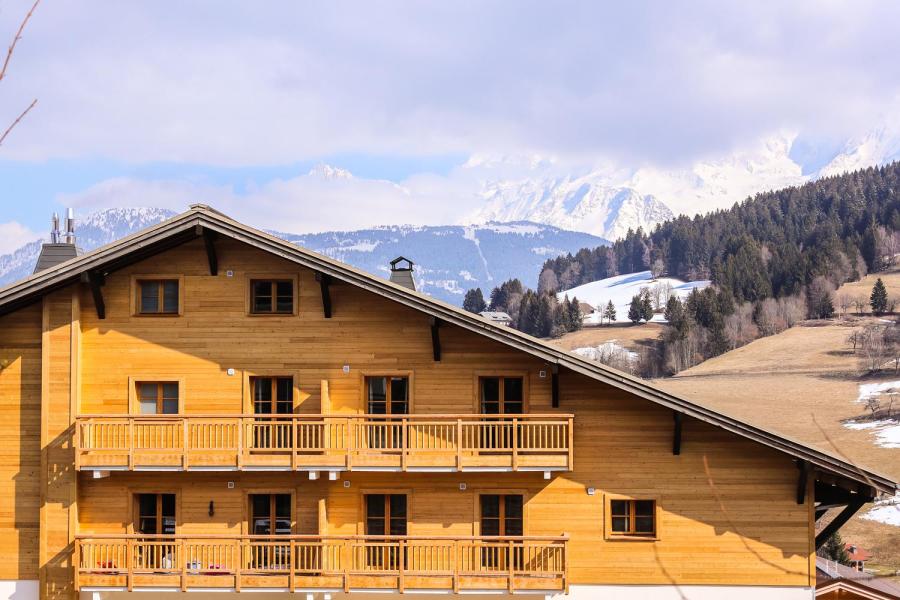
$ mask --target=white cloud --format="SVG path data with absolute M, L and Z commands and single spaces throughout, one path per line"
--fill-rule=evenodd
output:
M 41 238 L 41 235 L 15 221 L 0 223 L 0 255 L 11 253 L 23 245 Z
M 784 127 L 814 135 L 844 135 L 866 129 L 900 97 L 900 73 L 893 64 L 900 53 L 900 3 L 852 2 L 724 3 L 711 0 L 686 3 L 524 3 L 513 0 L 483 3 L 286 2 L 242 3 L 195 0 L 173 8 L 168 3 L 57 2 L 40 6 L 19 46 L 0 100 L 0 121 L 16 113 L 35 95 L 40 104 L 3 147 L 7 158 L 109 157 L 131 161 L 167 161 L 230 165 L 282 164 L 341 153 L 414 156 L 439 153 L 544 153 L 577 158 L 611 156 L 642 164 L 690 162 Z M 8 39 L 29 1 L 13 0 L 0 16 L 0 39 Z

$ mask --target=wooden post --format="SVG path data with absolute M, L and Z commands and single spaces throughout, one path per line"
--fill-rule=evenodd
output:
M 297 466 L 298 457 L 297 444 L 297 428 L 298 426 L 297 419 L 292 417 L 291 420 L 291 469 L 296 472 Z
M 453 593 L 459 593 L 460 565 L 460 549 L 461 541 L 456 539 L 453 543 L 453 566 L 452 575 Z
M 133 417 L 128 417 L 128 467 L 129 471 L 134 469 L 134 421 Z
M 512 448 L 512 470 L 517 472 L 518 468 L 518 420 L 515 416 L 512 421 L 512 434 L 511 438 Z
M 244 444 L 243 439 L 244 423 L 243 419 L 239 417 L 237 420 L 237 448 L 236 465 L 238 470 L 242 470 L 243 464 L 243 450 Z
M 81 540 L 76 539 L 74 544 L 73 565 L 74 589 L 76 593 L 80 591 L 80 582 L 81 560 Z
M 568 451 L 569 461 L 568 468 L 570 471 L 574 470 L 574 418 L 570 416 L 568 419 Z
M 127 567 L 126 582 L 126 588 L 130 593 L 133 589 L 134 551 L 134 539 L 128 539 L 126 543 L 126 563 Z
M 345 593 L 349 593 L 350 589 L 350 575 L 352 556 L 352 541 L 345 540 L 341 548 L 341 554 L 343 565 L 343 588 Z
M 507 558 L 508 562 L 508 575 L 509 579 L 508 584 L 508 590 L 511 594 L 514 590 L 514 561 L 513 557 L 514 553 L 514 542 L 511 540 L 509 540 L 507 550 L 508 554 Z
M 188 419 L 182 416 L 182 424 L 183 446 L 183 468 L 186 472 L 189 467 L 188 453 L 189 449 L 189 426 Z
M 174 560 L 178 561 L 180 570 L 180 583 L 181 591 L 184 592 L 187 590 L 187 567 L 185 559 L 186 555 L 184 548 L 185 546 L 185 542 L 184 538 L 178 539 L 178 545 L 176 549 Z
M 398 550 L 399 554 L 398 561 L 398 587 L 400 594 L 404 593 L 405 585 L 404 572 L 406 567 L 405 564 L 405 559 L 406 541 L 401 539 L 398 544 Z
M 289 590 L 294 593 L 296 587 L 295 576 L 296 558 L 295 560 L 296 544 L 295 540 L 291 539 L 289 543 Z
M 235 592 L 241 592 L 241 573 L 243 561 L 243 541 L 239 538 L 235 543 L 236 549 L 235 572 L 234 576 L 235 580 Z
M 456 465 L 457 471 L 462 471 L 462 456 L 463 434 L 462 419 L 458 418 L 457 420 L 456 435 Z
M 407 468 L 409 438 L 408 435 L 408 421 L 406 417 L 402 417 L 401 420 L 401 427 L 400 431 L 401 441 L 401 470 L 406 472 Z

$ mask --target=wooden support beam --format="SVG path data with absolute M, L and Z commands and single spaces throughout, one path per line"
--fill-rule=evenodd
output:
M 439 362 L 441 359 L 441 345 L 439 333 L 439 329 L 441 325 L 441 321 L 433 316 L 431 319 L 431 337 L 433 349 L 433 357 L 434 361 Z
M 331 318 L 332 314 L 332 305 L 330 293 L 330 289 L 331 279 L 329 275 L 318 272 L 316 274 L 316 279 L 320 285 L 324 318 Z
M 847 505 L 821 532 L 816 535 L 815 542 L 816 549 L 818 549 L 853 516 L 866 502 L 871 501 L 871 498 L 861 495 L 856 495 Z
M 215 245 L 215 232 L 204 228 L 202 234 L 203 238 L 209 265 L 210 276 L 216 276 L 218 271 L 218 266 L 217 255 Z
M 559 398 L 559 369 L 558 365 L 552 365 L 551 380 L 552 406 L 554 408 L 558 408 L 560 403 Z
M 806 461 L 800 460 L 797 465 L 800 471 L 798 479 L 796 494 L 796 501 L 798 505 L 802 505 L 805 501 L 809 475 L 810 473 L 810 464 Z
M 673 412 L 674 421 L 673 444 L 672 451 L 674 455 L 680 455 L 681 451 L 683 414 L 679 412 Z
M 105 278 L 102 273 L 95 271 L 84 273 L 81 274 L 81 281 L 89 285 L 97 313 L 98 319 L 105 320 L 105 304 L 101 289 L 105 282 Z

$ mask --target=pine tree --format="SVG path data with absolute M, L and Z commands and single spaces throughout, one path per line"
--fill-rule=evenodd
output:
M 638 324 L 641 320 L 643 316 L 642 308 L 641 295 L 639 294 L 632 297 L 628 313 L 628 319 L 634 324 Z
M 568 310 L 568 331 L 576 331 L 581 329 L 583 324 L 583 316 L 580 304 L 577 297 L 573 297 Z
M 653 318 L 654 312 L 649 290 L 645 288 L 641 294 L 641 316 L 646 322 L 650 322 Z
M 616 309 L 611 300 L 609 300 L 603 313 L 603 317 L 606 318 L 607 322 L 611 324 L 611 323 L 615 321 L 617 317 L 616 313 Z
M 887 312 L 888 305 L 887 290 L 881 278 L 878 278 L 873 288 L 870 299 L 870 303 L 875 314 L 880 315 Z
M 480 288 L 469 289 L 466 293 L 463 304 L 463 309 L 469 312 L 477 314 L 486 310 L 486 304 L 484 300 L 483 294 Z
M 844 565 L 850 565 L 850 559 L 845 547 L 845 545 L 839 533 L 836 532 L 828 538 L 823 546 L 817 551 L 817 555 Z

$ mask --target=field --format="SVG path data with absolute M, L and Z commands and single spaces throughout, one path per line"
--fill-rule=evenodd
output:
M 875 377 L 862 375 L 859 362 L 847 340 L 852 330 L 880 321 L 875 317 L 864 315 L 828 321 L 811 321 L 777 335 L 757 340 L 743 347 L 707 361 L 674 377 L 654 382 L 664 389 L 760 426 L 802 441 L 894 478 L 900 480 L 900 449 L 879 446 L 871 430 L 847 428 L 846 421 L 866 417 L 866 407 L 857 401 L 861 385 L 900 380 L 891 370 Z M 857 516 L 841 530 L 845 542 L 853 542 L 874 553 L 873 566 L 886 566 L 890 572 L 900 569 L 900 527 L 863 519 Z M 869 276 L 862 281 L 844 286 L 838 293 L 868 296 L 876 277 Z M 881 274 L 891 296 L 900 296 L 900 273 Z
M 637 325 L 616 323 L 612 325 L 594 326 L 587 326 L 580 330 L 566 334 L 559 338 L 548 341 L 555 345 L 570 351 L 580 348 L 598 346 L 608 342 L 613 342 L 632 352 L 638 352 L 642 347 L 656 340 L 663 330 L 663 324 L 654 322 Z

